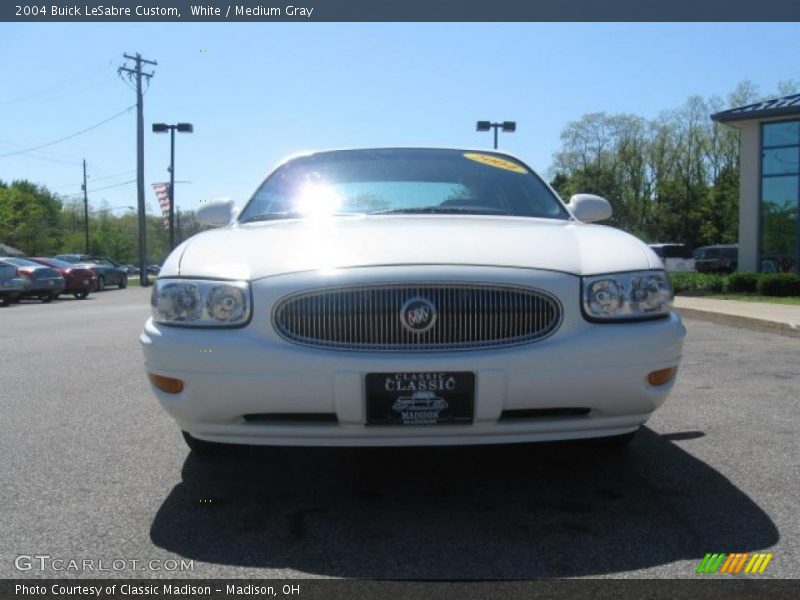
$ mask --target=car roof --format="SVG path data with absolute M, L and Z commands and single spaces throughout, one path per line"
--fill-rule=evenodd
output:
M 375 151 L 398 150 L 439 150 L 470 153 L 496 154 L 505 156 L 513 159 L 532 169 L 538 173 L 539 172 L 535 169 L 519 156 L 505 150 L 470 147 L 444 146 L 399 146 L 354 147 L 346 147 L 322 149 L 309 149 L 293 153 L 281 159 L 270 171 L 271 172 L 294 159 L 326 154 L 339 152 L 354 151 Z

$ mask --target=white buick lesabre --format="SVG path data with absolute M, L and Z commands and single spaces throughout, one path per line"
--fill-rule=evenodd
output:
M 180 426 L 191 449 L 220 449 L 220 443 L 279 445 L 421 445 L 497 443 L 596 438 L 626 442 L 664 400 L 674 383 L 685 331 L 678 315 L 671 310 L 672 290 L 661 260 L 646 244 L 622 231 L 589 223 L 609 218 L 612 207 L 600 197 L 579 193 L 567 204 L 522 161 L 501 152 L 389 148 L 308 153 L 286 160 L 267 177 L 240 213 L 228 202 L 207 203 L 197 214 L 201 222 L 221 226 L 186 240 L 168 257 L 152 290 L 152 314 L 141 335 L 147 373 L 158 401 Z

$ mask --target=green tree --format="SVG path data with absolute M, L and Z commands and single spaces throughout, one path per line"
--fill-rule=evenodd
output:
M 757 87 L 749 81 L 743 81 L 725 98 L 692 96 L 677 108 L 664 111 L 652 119 L 626 114 L 588 113 L 578 120 L 568 123 L 561 134 L 562 148 L 554 154 L 553 186 L 565 199 L 576 192 L 596 193 L 605 196 L 612 204 L 614 215 L 610 223 L 650 241 L 682 242 L 692 246 L 736 241 L 738 233 L 739 140 L 737 130 L 712 122 L 710 115 L 729 107 L 749 104 L 763 99 Z M 793 93 L 800 89 L 800 81 L 780 82 L 777 96 Z
M 61 208 L 61 201 L 47 189 L 24 180 L 20 180 L 7 184 L 0 183 L 0 241 L 18 248 L 29 255 L 48 254 L 58 249 L 61 243 L 61 230 L 60 226 Z

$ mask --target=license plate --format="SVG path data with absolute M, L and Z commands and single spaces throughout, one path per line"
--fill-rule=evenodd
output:
M 397 373 L 371 373 L 366 375 L 365 384 L 367 425 L 381 425 L 421 426 L 472 423 L 474 414 L 475 377 L 473 372 L 399 372 Z
M 84 286 L 85 285 L 89 285 L 90 281 L 91 280 L 85 279 L 83 281 Z

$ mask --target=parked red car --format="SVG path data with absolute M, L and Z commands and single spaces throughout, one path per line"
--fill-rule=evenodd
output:
M 66 283 L 64 290 L 60 293 L 70 293 L 77 299 L 83 299 L 87 297 L 89 293 L 97 289 L 97 277 L 95 272 L 91 268 L 78 266 L 58 259 L 45 257 L 33 257 L 28 259 L 56 269 L 57 269 L 64 278 Z

